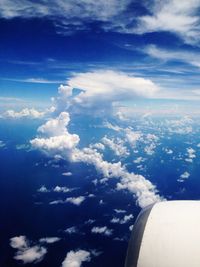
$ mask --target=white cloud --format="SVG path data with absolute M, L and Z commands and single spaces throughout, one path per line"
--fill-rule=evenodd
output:
M 74 234 L 78 232 L 78 228 L 74 226 L 68 228 L 64 231 L 69 234 Z
M 115 223 L 124 224 L 128 222 L 135 217 L 131 214 L 129 215 L 125 215 L 122 219 L 114 217 L 113 219 L 112 217 L 111 223 Z
M 122 72 L 113 71 L 109 70 L 102 70 L 77 74 L 68 80 L 68 86 L 79 89 L 83 91 L 74 98 L 75 103 L 87 107 L 99 103 L 106 104 L 110 106 L 112 102 L 117 101 L 129 100 L 130 98 L 145 97 L 151 97 L 159 90 L 158 86 L 154 84 L 151 80 L 143 78 L 134 77 Z
M 102 226 L 104 227 L 93 227 L 91 230 L 92 233 L 98 234 L 102 234 L 106 236 L 108 236 L 112 235 L 112 230 L 107 228 L 107 226 Z
M 70 188 L 57 186 L 52 190 L 55 192 L 61 193 L 59 192 L 66 193 L 72 191 L 72 189 L 68 189 Z
M 118 138 L 116 139 L 110 139 L 106 136 L 105 135 L 102 139 L 103 144 L 108 146 L 115 154 L 116 155 L 121 157 L 125 157 L 129 155 L 130 154 L 127 148 L 127 147 L 124 146 L 124 144 L 123 140 Z
M 61 238 L 55 237 L 44 237 L 46 238 L 41 238 L 40 237 L 39 242 L 44 243 L 51 244 L 57 242 L 61 240 Z
M 141 157 L 136 158 L 133 162 L 135 162 L 133 163 L 139 164 L 145 160 Z
M 125 213 L 127 211 L 119 209 L 115 209 L 113 210 L 117 213 Z
M 188 179 L 190 176 L 190 172 L 189 174 L 186 170 L 184 173 L 180 175 L 180 178 L 176 181 L 180 182 L 184 182 L 184 180 Z
M 171 149 L 166 148 L 163 150 L 167 153 L 165 154 L 173 154 L 173 150 Z
M 68 125 L 70 119 L 69 118 L 69 114 L 66 112 L 62 112 L 57 118 L 53 119 L 51 119 L 48 121 L 43 125 L 38 128 L 38 131 L 50 137 L 44 138 L 40 138 L 38 137 L 30 141 L 31 145 L 35 148 L 43 150 L 53 154 L 57 151 L 61 152 L 65 154 L 70 154 L 72 149 L 79 143 L 79 136 L 75 134 L 70 134 L 67 130 L 66 126 Z
M 1 140 L 0 141 L 0 148 L 5 148 L 6 144 Z
M 121 131 L 123 129 L 117 125 L 113 125 L 112 123 L 106 121 L 103 123 L 103 127 L 105 127 L 109 129 L 111 129 L 117 132 Z
M 0 17 L 3 18 L 10 19 L 18 17 L 25 18 L 49 18 L 54 24 L 58 33 L 70 35 L 76 31 L 84 31 L 90 29 L 94 23 L 98 22 L 99 28 L 107 32 L 110 31 L 115 32 L 141 34 L 149 32 L 168 31 L 180 36 L 186 43 L 195 43 L 199 41 L 199 33 L 200 27 L 198 10 L 199 12 L 200 0 L 186 0 L 150 1 L 152 2 L 146 1 L 138 2 L 137 5 L 147 8 L 148 15 L 140 15 L 130 8 L 131 0 L 101 0 L 97 1 L 87 0 L 70 0 L 48 1 L 48 4 L 43 0 L 39 2 L 33 2 L 30 0 L 1 0 L 0 5 Z
M 78 197 L 70 197 L 66 199 L 66 202 L 68 202 L 78 206 L 85 200 L 85 197 L 84 196 L 80 196 Z
M 122 166 L 121 162 L 113 163 L 108 162 L 103 159 L 103 155 L 96 151 L 96 149 L 88 148 L 79 149 L 75 147 L 79 140 L 79 136 L 69 134 L 66 129 L 67 134 L 72 138 L 72 136 L 75 136 L 76 142 L 72 143 L 74 144 L 70 146 L 68 138 L 66 146 L 62 146 L 55 143 L 49 145 L 49 140 L 54 140 L 57 136 L 50 137 L 46 139 L 42 138 L 37 138 L 32 140 L 31 143 L 34 147 L 56 154 L 61 153 L 63 154 L 65 158 L 69 159 L 73 162 L 83 162 L 94 165 L 98 171 L 104 175 L 104 177 L 120 177 L 121 179 L 117 186 L 117 190 L 123 189 L 127 189 L 136 196 L 139 206 L 143 207 L 161 199 L 157 193 L 155 188 L 150 181 L 146 180 L 143 176 L 127 172 L 124 166 Z M 65 201 L 59 200 L 53 201 L 49 204 L 56 204 L 68 202 L 74 203 L 82 203 L 84 197 L 79 198 L 70 198 Z M 62 138 L 66 138 L 65 134 Z M 44 145 L 37 145 L 41 143 Z M 137 140 L 140 135 L 138 135 Z
M 10 244 L 13 248 L 17 249 L 17 251 L 13 259 L 20 260 L 25 264 L 28 263 L 35 263 L 41 261 L 44 257 L 47 252 L 47 249 L 39 245 L 30 246 L 29 242 L 25 236 L 18 236 L 10 239 Z
M 145 151 L 147 155 L 153 155 L 155 151 L 156 145 L 153 143 L 151 143 L 151 144 L 145 147 L 144 150 Z
M 194 43 L 199 41 L 199 32 L 200 28 L 198 12 L 200 4 L 200 0 L 189 0 L 191 1 L 183 0 L 184 1 L 178 0 L 171 0 L 167 1 L 154 1 L 150 8 L 151 15 L 146 15 L 139 18 L 138 23 L 138 30 L 137 28 L 138 33 L 152 32 L 159 31 L 168 31 L 176 34 L 182 38 L 186 43 Z
M 64 176 L 72 176 L 72 173 L 70 172 L 65 172 L 61 174 Z
M 41 193 L 47 193 L 51 192 L 62 193 L 72 192 L 70 191 L 75 190 L 71 188 L 58 186 L 58 185 L 56 186 L 52 189 L 47 189 L 46 186 L 45 187 L 44 185 L 40 187 L 37 191 Z
M 134 147 L 136 145 L 137 141 L 141 140 L 142 136 L 143 135 L 139 132 L 132 131 L 130 128 L 126 128 L 128 129 L 125 129 L 125 135 L 127 140 L 132 147 Z
M 46 112 L 41 112 L 33 108 L 30 109 L 26 108 L 25 108 L 23 109 L 22 110 L 18 112 L 13 110 L 8 110 L 1 115 L 2 118 L 21 119 L 19 118 L 31 118 L 36 119 L 44 117 L 44 116 Z
M 49 136 L 53 135 L 57 136 L 64 135 L 67 133 L 66 126 L 69 124 L 70 120 L 69 113 L 65 112 L 61 112 L 58 117 L 54 119 L 50 119 L 44 124 L 38 128 L 38 132 L 40 132 L 48 136 L 49 134 Z
M 91 259 L 91 253 L 87 251 L 83 250 L 78 250 L 76 251 L 72 251 L 68 252 L 65 259 L 62 263 L 62 267 L 81 267 L 83 262 L 89 262 Z
M 193 131 L 192 125 L 193 121 L 190 117 L 186 116 L 184 116 L 178 119 L 174 119 L 168 120 L 170 119 L 165 120 L 165 126 L 166 126 L 168 131 L 171 133 L 181 134 L 182 135 L 192 133 Z
M 189 147 L 191 148 L 187 148 L 187 156 L 189 157 L 184 160 L 191 163 L 192 163 L 194 158 L 196 158 L 196 153 L 195 155 L 196 152 L 193 148 Z
M 199 64 L 200 58 L 200 54 L 196 52 L 192 52 L 187 50 L 178 50 L 176 51 L 172 50 L 168 50 L 161 48 L 158 47 L 154 45 L 152 45 L 145 47 L 142 51 L 152 57 L 155 58 L 165 61 L 177 61 L 182 62 L 198 67 L 200 67 L 200 62 Z
M 40 187 L 37 191 L 41 193 L 48 193 L 50 191 L 46 188 L 47 187 L 43 185 L 43 186 Z
M 90 147 L 91 148 L 102 150 L 106 149 L 105 148 L 104 144 L 100 143 L 94 143 L 96 144 L 91 144 Z
M 197 152 L 192 148 L 187 148 L 188 157 L 192 159 L 195 158 L 196 158 L 195 152 Z
M 93 165 L 105 178 L 119 178 L 120 180 L 117 186 L 117 190 L 129 190 L 136 198 L 138 203 L 141 207 L 163 199 L 158 194 L 155 186 L 143 176 L 128 172 L 121 162 L 112 163 L 103 159 L 103 155 L 91 147 L 86 147 L 79 150 L 78 146 L 80 139 L 78 135 L 69 133 L 67 127 L 70 120 L 68 112 L 62 112 L 55 119 L 51 119 L 41 126 L 38 130 L 41 133 L 42 137 L 37 137 L 30 141 L 33 147 L 40 149 L 53 156 L 60 155 L 65 159 L 75 162 L 82 162 Z M 63 95 L 64 101 L 61 106 L 64 109 L 68 107 L 68 101 L 66 107 L 62 106 L 67 98 L 71 97 L 71 88 L 75 88 L 84 90 L 73 99 L 74 106 L 85 103 L 95 104 L 95 110 L 96 108 L 97 101 L 102 101 L 103 105 L 107 102 L 110 107 L 111 102 L 123 96 L 123 99 L 129 99 L 129 97 L 137 96 L 147 96 L 158 89 L 151 81 L 140 78 L 131 77 L 125 74 L 111 71 L 96 71 L 98 72 L 80 73 L 68 80 L 67 88 L 63 88 L 59 89 L 59 95 L 57 104 L 59 104 Z M 142 136 L 140 132 L 133 132 L 130 128 L 125 129 L 126 141 L 135 146 L 136 142 L 141 139 Z M 78 203 L 84 199 L 78 199 L 70 198 L 66 201 L 58 200 L 50 202 L 50 204 L 56 204 L 70 202 Z M 148 142 L 155 142 L 155 136 L 149 134 L 147 137 Z M 122 152 L 122 142 L 117 147 L 117 152 L 118 154 Z M 112 142 L 112 146 L 115 145 L 115 151 L 117 145 Z M 125 151 L 123 147 L 123 154 Z

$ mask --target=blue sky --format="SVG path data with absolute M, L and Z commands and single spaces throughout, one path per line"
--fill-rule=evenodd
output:
M 166 2 L 148 1 L 114 0 L 108 1 L 102 0 L 97 2 L 84 0 L 78 1 L 48 1 L 48 6 L 45 0 L 34 2 L 30 0 L 5 0 L 0 2 L 0 30 L 1 34 L 0 53 L 0 85 L 1 101 L 10 98 L 17 98 L 24 99 L 28 102 L 32 101 L 33 105 L 42 105 L 49 102 L 51 97 L 56 95 L 58 86 L 80 73 L 110 70 L 126 73 L 127 75 L 149 79 L 160 88 L 159 92 L 150 98 L 156 98 L 184 100 L 199 100 L 200 93 L 199 82 L 200 84 L 199 71 L 200 64 L 199 33 L 200 29 L 199 12 L 200 2 L 196 0 L 188 1 L 171 0 Z

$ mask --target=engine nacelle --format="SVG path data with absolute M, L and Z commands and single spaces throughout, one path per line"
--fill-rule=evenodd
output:
M 129 244 L 125 266 L 126 267 L 200 267 L 200 201 L 168 201 L 154 204 L 142 210 L 137 219 L 133 228 Z

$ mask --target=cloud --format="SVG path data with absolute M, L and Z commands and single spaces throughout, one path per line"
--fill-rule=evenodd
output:
M 142 50 L 142 51 L 152 57 L 158 59 L 165 61 L 177 61 L 186 63 L 192 65 L 196 67 L 200 67 L 200 62 L 199 64 L 200 58 L 200 54 L 196 51 L 194 52 L 186 50 L 172 50 L 160 48 L 154 45 L 150 45 L 146 47 Z
M 136 2 L 129 0 L 112 0 L 108 1 L 104 0 L 95 1 L 89 0 L 60 0 L 56 1 L 50 0 L 47 5 L 46 0 L 42 0 L 39 2 L 34 2 L 30 0 L 2 0 L 0 3 L 0 18 L 10 19 L 19 17 L 24 19 L 33 18 L 46 18 L 52 21 L 56 27 L 57 33 L 69 35 L 77 31 L 87 31 L 93 29 L 94 24 L 100 30 L 107 32 L 114 32 L 134 34 L 142 34 L 152 32 L 170 32 L 175 34 L 181 38 L 187 43 L 195 43 L 199 42 L 199 33 L 200 27 L 199 14 L 200 0 L 181 1 L 179 0 L 157 1 L 138 1 L 136 10 L 130 6 Z
M 136 197 L 138 205 L 142 207 L 163 199 L 157 193 L 156 187 L 142 175 L 137 175 L 133 173 L 129 173 L 120 161 L 112 163 L 103 159 L 103 154 L 98 152 L 97 149 L 89 145 L 89 147 L 79 148 L 80 139 L 78 135 L 69 133 L 68 129 L 70 118 L 69 113 L 65 111 L 61 111 L 56 118 L 49 119 L 47 122 L 38 128 L 38 132 L 39 136 L 30 141 L 33 147 L 41 150 L 52 156 L 59 155 L 72 162 L 81 162 L 92 165 L 106 178 L 118 178 L 117 190 L 128 190 Z M 128 99 L 135 96 L 148 96 L 153 92 L 157 91 L 157 87 L 149 80 L 128 76 L 127 74 L 110 71 L 97 71 L 78 74 L 68 80 L 67 86 L 59 86 L 59 96 L 55 99 L 56 113 L 60 110 L 69 110 L 73 115 L 73 109 L 82 106 L 87 107 L 91 115 L 91 108 L 94 104 L 96 111 L 98 106 L 102 112 L 102 107 L 112 107 L 112 102 L 121 99 Z M 118 155 L 127 154 L 127 150 L 120 139 L 112 140 L 105 136 L 104 140 Z M 136 142 L 140 140 L 142 136 L 140 132 L 135 132 L 128 128 L 122 131 L 125 135 L 126 140 L 130 145 L 135 146 Z M 83 196 L 80 198 L 68 198 L 66 201 L 60 200 L 53 201 L 49 204 L 56 204 L 70 202 L 74 204 L 79 204 L 85 199 Z M 154 135 L 148 135 L 145 139 L 149 142 L 156 142 Z M 72 88 L 80 89 L 80 93 L 73 96 Z M 92 108 L 92 114 L 94 113 Z
M 72 176 L 72 173 L 70 172 L 65 172 L 61 174 L 64 176 Z
M 73 190 L 66 187 L 63 187 L 57 186 L 52 190 L 55 192 L 60 193 L 60 192 L 65 193 L 70 192 Z
M 69 234 L 74 234 L 78 232 L 78 228 L 74 226 L 68 228 L 64 231 Z
M 61 238 L 55 237 L 44 237 L 46 238 L 41 238 L 40 237 L 39 242 L 44 243 L 51 244 L 57 242 L 61 240 Z
M 58 185 L 56 186 L 52 189 L 47 189 L 46 186 L 45 187 L 44 185 L 40 187 L 37 191 L 41 193 L 47 193 L 51 192 L 62 193 L 67 193 L 72 191 L 75 190 L 71 188 L 58 186 Z
M 119 209 L 115 209 L 113 210 L 117 213 L 125 213 L 127 211 Z
M 187 43 L 195 43 L 199 41 L 199 36 L 200 24 L 198 11 L 200 6 L 200 0 L 193 0 L 189 1 L 185 0 L 182 1 L 178 0 L 169 0 L 167 1 L 155 1 L 150 5 L 148 7 L 150 15 L 146 15 L 142 16 L 138 19 L 138 23 L 137 32 L 143 34 L 143 33 L 165 31 L 175 33 Z
M 196 152 L 193 148 L 189 147 L 191 148 L 187 148 L 188 159 L 187 157 L 185 160 L 186 161 L 192 163 L 194 158 L 196 158 L 196 153 L 195 155 Z
M 134 217 L 131 213 L 130 215 L 126 215 L 121 219 L 116 217 L 112 218 L 111 223 L 115 223 L 124 224 L 128 222 L 134 218 Z
M 65 128 L 66 134 L 61 136 L 54 136 L 46 138 L 37 138 L 30 141 L 33 146 L 34 147 L 50 153 L 57 154 L 61 153 L 65 159 L 69 160 L 73 162 L 82 162 L 93 165 L 98 171 L 106 177 L 112 178 L 116 177 L 120 177 L 120 181 L 117 185 L 117 190 L 128 190 L 136 196 L 138 204 L 142 207 L 153 203 L 154 202 L 162 200 L 162 199 L 157 193 L 155 186 L 141 175 L 136 175 L 133 173 L 129 173 L 124 166 L 122 166 L 121 162 L 111 163 L 103 159 L 103 155 L 98 152 L 94 149 L 88 147 L 81 149 L 79 149 L 76 147 L 80 139 L 78 135 L 71 135 Z M 56 204 L 70 202 L 76 205 L 80 204 L 86 198 L 82 197 L 76 198 L 69 198 L 64 201 L 62 200 L 58 200 L 50 202 L 50 204 Z M 47 133 L 58 134 L 54 130 L 54 124 L 51 132 L 48 127 L 44 127 L 44 129 L 47 129 Z M 57 143 L 57 138 L 61 138 L 60 137 L 64 140 L 66 145 L 64 146 L 58 142 Z M 63 125 L 61 124 L 61 130 L 61 134 L 63 130 Z M 72 138 L 76 142 L 71 142 Z M 59 115 L 56 120 L 61 117 Z M 51 140 L 51 142 L 48 141 Z
M 85 197 L 84 196 L 80 196 L 78 197 L 70 197 L 66 199 L 66 202 L 68 202 L 78 206 L 85 200 Z
M 92 26 L 95 22 L 102 29 L 106 31 L 112 30 L 115 31 L 119 31 L 119 27 L 122 31 L 126 24 L 123 15 L 128 7 L 131 1 L 127 0 L 119 1 L 121 0 L 111 0 L 108 2 L 104 0 L 100 0 L 96 2 L 89 0 L 67 0 L 69 1 L 61 0 L 56 1 L 50 0 L 47 5 L 46 0 L 42 0 L 39 2 L 33 2 L 30 0 L 2 0 L 0 3 L 0 18 L 10 19 L 18 17 L 26 19 L 29 18 L 42 18 L 44 17 L 52 21 L 56 27 L 58 33 L 65 34 L 71 34 L 76 31 L 84 31 L 92 28 Z M 129 19 L 131 19 L 131 15 Z
M 69 203 L 73 204 L 77 206 L 81 205 L 82 202 L 85 201 L 86 197 L 82 196 L 78 196 L 80 197 L 71 197 L 67 198 L 64 200 L 55 200 L 50 202 L 49 204 L 52 205 L 62 204 Z
M 130 154 L 127 148 L 127 147 L 124 146 L 124 144 L 123 140 L 118 138 L 116 139 L 110 139 L 106 136 L 105 135 L 102 139 L 103 144 L 109 147 L 115 154 L 116 155 L 121 157 L 125 157 L 129 155 Z
M 66 126 L 69 124 L 70 120 L 69 113 L 65 112 L 61 112 L 58 117 L 54 119 L 50 119 L 44 124 L 38 128 L 38 132 L 44 133 L 45 135 L 49 135 L 49 136 L 53 135 L 57 136 L 59 135 L 63 135 L 67 133 Z
M 1 140 L 0 141 L 0 148 L 5 148 L 6 144 Z
M 108 236 L 112 235 L 112 232 L 113 230 L 107 228 L 107 226 L 102 226 L 104 227 L 93 227 L 91 230 L 92 233 L 98 234 L 102 234 L 106 236 Z
M 79 73 L 70 78 L 67 83 L 70 87 L 82 90 L 73 100 L 78 104 L 87 107 L 93 104 L 93 105 L 100 102 L 103 104 L 118 101 L 129 100 L 130 98 L 147 97 L 151 97 L 159 90 L 158 86 L 154 84 L 151 80 L 143 78 L 131 76 L 125 73 L 109 70 L 101 70 L 97 71 L 83 73 Z
M 133 148 L 135 146 L 137 141 L 141 140 L 142 136 L 143 135 L 139 132 L 132 131 L 130 128 L 126 128 L 128 129 L 125 129 L 126 137 L 126 139 Z
M 48 151 L 50 153 L 55 153 L 56 151 L 63 152 L 63 154 L 70 153 L 75 146 L 79 143 L 79 136 L 75 134 L 70 134 L 67 130 L 66 126 L 68 125 L 70 119 L 69 118 L 69 114 L 66 112 L 62 112 L 57 118 L 53 119 L 51 119 L 48 121 L 43 125 L 38 128 L 38 132 L 51 137 L 43 138 L 38 138 L 38 137 L 30 141 L 31 145 L 35 148 L 40 149 L 44 151 Z
M 33 108 L 30 109 L 26 108 L 25 108 L 21 110 L 22 111 L 17 112 L 13 110 L 8 110 L 1 115 L 2 118 L 19 119 L 22 118 L 31 118 L 36 119 L 44 117 L 45 113 L 46 112 L 41 112 Z
M 184 173 L 180 175 L 180 178 L 176 181 L 180 182 L 184 182 L 184 180 L 188 179 L 190 176 L 190 172 L 189 174 L 186 170 Z
M 46 186 L 42 185 L 37 191 L 41 193 L 47 193 L 51 191 L 47 189 Z
M 119 103 L 140 98 L 150 98 L 154 97 L 162 91 L 159 86 L 149 79 L 135 76 L 122 72 L 104 69 L 96 70 L 89 72 L 79 73 L 75 73 L 67 79 L 66 85 L 61 85 L 58 89 L 58 96 L 53 98 L 53 105 L 55 108 L 57 114 L 66 110 L 71 114 L 91 114 L 91 108 L 94 115 L 98 115 L 102 117 L 104 114 L 108 117 L 118 108 Z M 116 131 L 120 131 L 120 128 L 105 121 L 104 122 L 103 126 L 112 129 Z
M 17 251 L 13 259 L 20 260 L 25 264 L 28 263 L 33 263 L 40 262 L 44 257 L 47 252 L 47 249 L 39 245 L 30 246 L 29 242 L 25 236 L 17 236 L 10 239 L 10 244 L 12 248 L 17 249 Z
M 83 262 L 89 262 L 91 259 L 91 253 L 87 251 L 83 250 L 78 250 L 76 251 L 71 251 L 67 253 L 66 257 L 62 263 L 62 267 L 81 267 Z

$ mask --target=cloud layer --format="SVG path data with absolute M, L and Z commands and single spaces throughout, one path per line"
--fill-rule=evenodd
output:
M 181 1 L 179 0 L 157 1 L 145 1 L 137 2 L 137 8 L 141 11 L 137 13 L 132 7 L 135 1 L 127 0 L 112 0 L 108 1 L 104 0 L 100 0 L 96 2 L 84 0 L 70 0 L 66 1 L 62 0 L 54 1 L 48 1 L 48 6 L 45 0 L 42 0 L 38 2 L 33 2 L 30 0 L 2 0 L 0 3 L 0 17 L 3 18 L 10 19 L 18 17 L 23 18 L 47 18 L 52 21 L 57 28 L 57 33 L 67 34 L 71 34 L 77 31 L 85 31 L 92 28 L 95 23 L 104 31 L 108 31 L 124 33 L 142 34 L 150 32 L 160 32 L 162 31 L 174 33 L 188 43 L 195 43 L 199 42 L 199 37 L 200 23 L 198 10 L 200 6 L 200 0 Z

